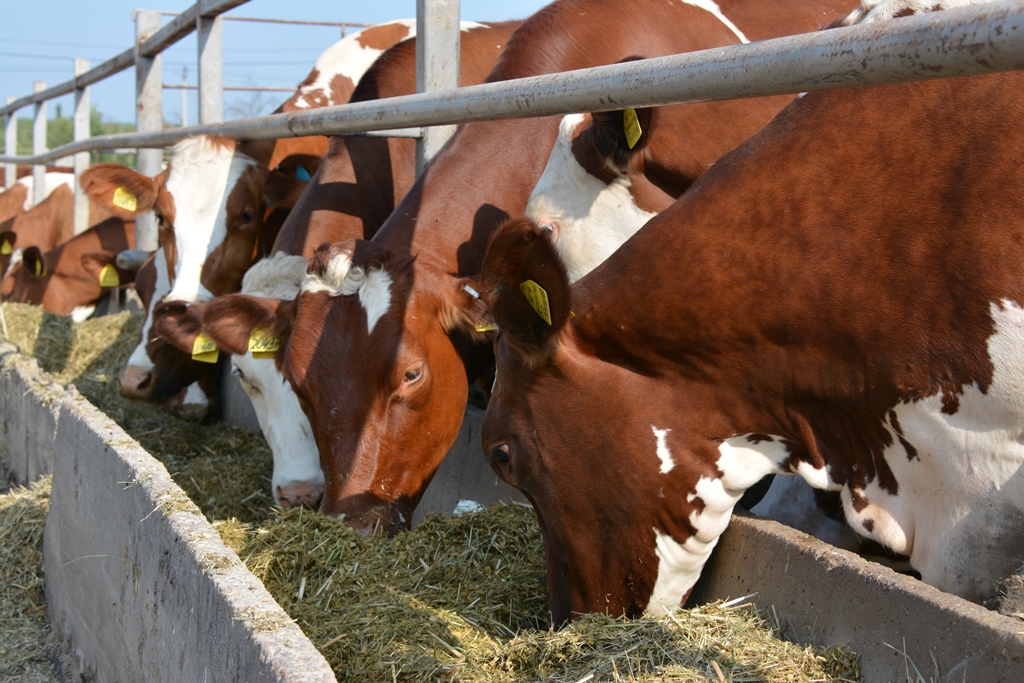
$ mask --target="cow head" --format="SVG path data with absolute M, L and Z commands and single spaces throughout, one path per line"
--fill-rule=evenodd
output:
M 413 283 L 413 257 L 395 255 L 386 247 L 363 239 L 322 245 L 312 259 L 298 296 L 291 301 L 247 296 L 222 297 L 210 304 L 204 322 L 214 316 L 221 321 L 221 330 L 209 329 L 218 344 L 234 353 L 244 353 L 253 330 L 264 327 L 282 341 L 277 360 L 310 421 L 326 479 L 321 512 L 340 517 L 357 530 L 394 532 L 409 527 L 413 510 L 460 428 L 468 390 L 466 374 L 457 345 L 468 340 L 479 319 L 471 298 L 455 278 L 420 267 Z
M 527 495 L 536 510 L 544 543 L 550 603 L 555 625 L 586 611 L 634 615 L 676 609 L 688 595 L 743 490 L 765 474 L 764 468 L 750 467 L 729 481 L 716 468 L 720 443 L 701 437 L 715 426 L 687 423 L 690 412 L 652 369 L 616 345 L 603 346 L 600 336 L 588 335 L 587 301 L 575 301 L 563 266 L 546 229 L 526 219 L 512 219 L 502 226 L 491 240 L 477 286 L 499 329 L 495 343 L 497 378 L 483 426 L 483 446 L 494 472 Z M 643 305 L 641 291 L 635 305 Z
M 218 294 L 237 291 L 244 273 L 256 257 L 268 249 L 283 219 L 274 211 L 291 207 L 319 163 L 317 156 L 296 154 L 269 171 L 257 160 L 270 155 L 272 145 L 257 143 L 240 144 L 225 138 L 201 136 L 184 140 L 175 146 L 169 168 L 156 177 L 146 177 L 117 164 L 100 164 L 83 175 L 83 188 L 92 198 L 121 217 L 131 217 L 151 209 L 159 220 L 159 243 L 155 303 L 167 300 L 189 303 L 208 300 Z M 172 346 L 153 348 L 154 312 L 150 305 L 143 329 L 143 338 L 121 374 L 122 390 L 128 397 L 159 400 L 179 392 L 203 376 L 214 372 L 214 365 L 193 362 L 188 352 Z
M 250 398 L 261 428 L 273 455 L 272 491 L 276 503 L 285 509 L 303 504 L 314 508 L 320 501 L 325 486 L 317 449 L 308 420 L 302 411 L 295 393 L 277 367 L 272 353 L 246 348 L 245 352 L 231 355 L 231 363 L 243 389 Z M 245 275 L 242 290 L 243 294 L 255 297 L 294 298 L 304 277 L 308 260 L 302 257 L 277 254 L 256 264 Z M 178 302 L 166 302 L 167 310 L 158 318 L 157 331 L 180 347 L 191 348 L 196 338 L 204 329 L 216 339 L 231 334 L 223 325 L 229 321 L 205 314 L 209 304 L 184 305 Z

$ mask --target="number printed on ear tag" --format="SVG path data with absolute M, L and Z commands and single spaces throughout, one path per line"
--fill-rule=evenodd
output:
M 218 349 L 215 342 L 205 332 L 199 334 L 194 342 L 191 356 L 193 360 L 206 363 L 216 363 L 218 359 L 219 355 Z
M 269 327 L 265 326 L 255 330 L 250 337 L 247 349 L 251 352 L 254 359 L 273 359 L 281 346 L 280 338 L 273 336 L 269 333 Z

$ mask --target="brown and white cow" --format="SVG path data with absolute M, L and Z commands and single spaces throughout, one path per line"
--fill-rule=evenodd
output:
M 57 183 L 50 194 L 40 203 L 0 224 L 0 273 L 6 273 L 13 259 L 19 258 L 15 253 L 32 246 L 44 252 L 71 239 L 74 235 L 74 200 L 73 191 L 64 183 Z M 94 225 L 111 216 L 109 212 L 95 202 L 90 202 L 89 225 Z M 54 173 L 53 175 L 67 176 L 70 174 Z
M 489 351 L 479 335 L 461 333 L 458 313 L 468 301 L 460 278 L 478 272 L 489 235 L 505 217 L 522 213 L 557 134 L 558 118 L 473 123 L 461 126 L 370 242 L 326 246 L 314 258 L 299 298 L 285 306 L 252 300 L 239 307 L 238 324 L 261 325 L 274 318 L 279 332 L 291 331 L 281 365 L 302 401 L 320 448 L 327 486 L 321 510 L 363 530 L 380 527 L 390 532 L 407 527 L 415 506 L 459 430 L 466 404 L 468 384 L 489 362 Z M 627 22 L 617 5 L 593 0 L 558 0 L 535 14 L 514 34 L 488 81 L 496 81 L 612 63 L 634 54 L 657 56 L 820 28 L 840 13 L 842 2 L 734 1 L 727 19 L 714 3 L 648 0 L 631 3 Z M 713 145 L 693 145 L 698 158 Z M 718 153 L 710 153 L 702 164 L 713 163 Z M 694 120 L 695 136 L 701 136 L 700 120 Z
M 1024 402 L 1024 279 L 1024 180 L 1016 171 L 1024 161 L 1024 73 L 807 94 L 790 105 L 768 127 L 714 165 L 671 207 L 657 216 L 596 269 L 571 286 L 547 230 L 524 218 L 507 222 L 490 243 L 478 287 L 501 331 L 496 341 L 497 381 L 483 428 L 483 445 L 497 474 L 526 493 L 535 507 L 544 537 L 549 593 L 555 624 L 589 611 L 635 614 L 675 609 L 685 600 L 743 491 L 766 473 L 801 476 L 815 488 L 840 491 L 846 517 L 856 531 L 908 557 L 925 582 L 978 601 L 1024 560 Z M 548 325 L 522 293 L 529 280 L 546 291 Z
M 254 265 L 243 279 L 242 294 L 277 299 L 294 299 L 305 274 L 307 260 L 321 243 L 372 235 L 415 181 L 415 141 L 405 138 L 336 137 L 324 162 L 284 224 L 274 246 L 275 255 Z M 317 505 L 323 492 L 324 480 L 312 431 L 297 398 L 272 359 L 255 358 L 244 345 L 230 359 L 251 401 L 274 456 L 272 488 L 276 502 L 286 508 L 298 504 Z M 415 93 L 415 38 L 400 42 L 382 55 L 360 80 L 350 101 L 355 102 Z M 518 22 L 504 22 L 486 25 L 464 22 L 461 37 L 461 84 L 478 84 L 484 80 Z M 157 332 L 183 349 L 190 349 L 203 324 L 203 303 L 185 307 L 168 301 L 158 313 Z M 214 303 L 214 311 L 206 320 L 207 332 L 218 341 L 230 333 L 231 319 L 216 315 L 219 304 Z
M 87 193 L 127 220 L 146 210 L 154 210 L 161 221 L 160 246 L 154 305 L 163 301 L 202 302 L 220 294 L 237 291 L 246 270 L 256 258 L 268 253 L 286 214 L 327 149 L 327 139 L 319 136 L 246 142 L 202 136 L 176 144 L 168 170 L 151 179 L 116 165 L 99 165 L 82 176 Z M 365 69 L 388 47 L 414 32 L 415 21 L 402 19 L 348 35 L 323 54 L 299 89 L 276 111 L 284 112 L 345 103 Z M 199 362 L 153 336 L 154 310 L 148 309 L 138 345 L 121 373 L 122 392 L 131 398 L 160 400 L 183 389 L 206 375 L 216 376 L 216 366 Z M 190 414 L 203 414 L 204 394 L 193 390 L 184 405 Z M 134 200 L 115 202 L 117 188 L 129 191 Z
M 116 254 L 135 247 L 135 225 L 115 217 L 110 217 L 71 239 L 45 252 L 34 246 L 24 249 L 19 260 L 4 277 L 0 289 L 3 300 L 41 305 L 45 311 L 59 315 L 70 315 L 77 321 L 83 320 L 91 314 L 100 298 L 112 287 L 117 288 L 132 284 L 134 273 L 118 268 L 115 263 Z
M 5 222 L 17 215 L 25 211 L 24 205 L 28 196 L 28 189 L 23 184 L 15 183 L 12 187 L 0 192 L 0 223 Z

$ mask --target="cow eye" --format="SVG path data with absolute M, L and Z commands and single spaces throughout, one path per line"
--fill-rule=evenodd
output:
M 489 456 L 494 462 L 504 466 L 509 464 L 510 460 L 510 451 L 507 444 L 501 444 L 491 449 Z
M 423 375 L 423 363 L 420 363 L 407 369 L 404 375 L 404 383 L 407 385 L 412 384 L 420 380 Z
M 244 223 L 248 223 L 252 222 L 253 218 L 253 211 L 246 209 L 241 213 L 240 217 L 240 221 Z

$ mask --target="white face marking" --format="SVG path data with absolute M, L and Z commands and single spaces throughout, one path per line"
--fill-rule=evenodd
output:
M 593 176 L 582 167 L 572 152 L 572 142 L 585 119 L 582 114 L 565 116 L 560 125 L 560 131 L 546 166 L 529 199 L 526 215 L 542 223 L 557 223 L 559 227 L 555 239 L 555 246 L 566 265 L 570 282 L 575 282 L 602 262 L 656 214 L 639 209 L 629 191 L 631 180 L 621 174 L 611 185 Z
M 250 399 L 262 430 L 273 455 L 272 493 L 279 504 L 278 492 L 280 488 L 299 483 L 322 486 L 325 480 L 320 467 L 319 454 L 308 420 L 291 386 L 279 371 L 273 359 L 253 359 L 251 353 L 243 355 L 232 355 L 232 362 L 241 372 L 241 384 Z M 257 296 L 286 299 L 295 297 L 304 278 L 308 260 L 304 257 L 278 253 L 257 263 L 245 274 L 241 293 Z
M 175 146 L 171 164 L 171 171 L 166 183 L 166 189 L 174 198 L 175 207 L 174 230 L 176 247 L 175 280 L 167 299 L 190 302 L 208 301 L 214 297 L 200 282 L 201 269 L 209 256 L 227 237 L 227 201 L 243 173 L 256 162 L 250 158 L 235 152 L 232 146 L 213 144 L 206 135 L 184 140 Z
M 656 441 L 656 453 L 661 464 L 659 470 L 663 474 L 669 473 L 673 468 L 675 464 L 671 452 L 666 443 L 666 436 L 672 429 L 659 429 L 651 425 Z
M 348 255 L 340 254 L 333 257 L 323 277 L 313 274 L 307 275 L 300 289 L 301 293 L 325 292 L 332 296 L 358 294 L 360 302 L 367 315 L 368 334 L 372 332 L 376 324 L 389 308 L 391 302 L 390 287 L 392 280 L 390 274 L 382 269 L 372 269 L 368 272 L 361 267 L 351 265 L 351 260 Z
M 23 248 L 15 248 L 12 252 L 8 267 L 3 276 L 5 278 L 13 271 L 15 267 L 23 261 Z
M 693 6 L 703 9 L 712 14 L 735 34 L 741 43 L 748 43 L 750 42 L 738 27 L 723 14 L 718 4 L 711 0 L 683 0 L 684 3 Z
M 166 261 L 162 247 L 158 248 L 154 255 L 154 266 L 156 270 L 155 285 L 150 307 L 147 309 L 139 343 L 133 351 L 125 366 L 143 370 L 148 372 L 153 370 L 155 366 L 149 357 L 146 348 L 152 335 L 154 320 L 152 311 L 156 303 L 162 300 L 170 290 L 170 283 L 166 267 Z

